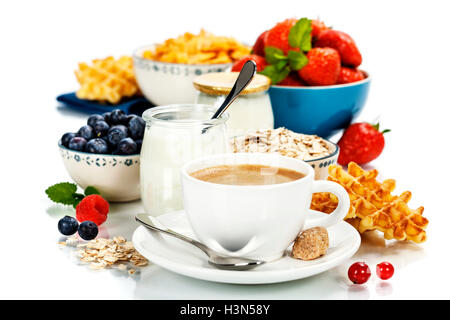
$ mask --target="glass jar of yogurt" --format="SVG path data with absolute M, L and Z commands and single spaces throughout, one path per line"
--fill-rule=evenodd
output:
M 227 124 L 228 136 L 230 137 L 247 134 L 249 131 L 253 131 L 261 129 L 274 129 L 274 118 L 271 104 L 268 92 L 270 85 L 270 79 L 263 75 L 256 74 L 250 83 L 227 110 L 229 117 Z M 215 73 L 209 73 L 196 77 L 193 81 L 194 86 L 198 91 L 196 103 L 212 105 L 217 109 L 222 103 L 227 95 L 231 90 L 238 76 L 239 72 L 219 72 Z
M 183 205 L 180 176 L 180 169 L 188 161 L 202 156 L 219 153 L 227 153 L 229 146 L 226 131 L 226 123 L 229 115 L 224 115 L 219 119 L 210 120 L 216 110 L 213 106 L 194 104 L 172 105 L 151 108 L 144 112 L 143 119 L 147 122 L 140 156 L 141 196 L 145 210 L 149 214 L 156 216 L 165 213 L 182 209 Z

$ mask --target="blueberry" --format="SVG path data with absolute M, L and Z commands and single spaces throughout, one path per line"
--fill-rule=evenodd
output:
M 88 141 L 85 147 L 86 152 L 98 154 L 107 154 L 109 150 L 107 142 L 101 138 L 96 138 L 89 141 Z
M 76 136 L 76 134 L 74 133 L 68 132 L 70 133 L 65 133 L 61 138 L 61 144 L 66 147 L 69 147 L 69 144 L 70 140 Z
M 136 154 L 137 152 L 137 144 L 130 138 L 123 138 L 119 143 L 117 147 L 117 154 L 126 155 Z
M 104 119 L 104 121 L 108 123 L 109 125 L 110 123 L 111 112 L 105 112 L 107 113 L 103 113 L 102 116 Z
M 127 123 L 128 124 L 130 120 L 136 117 L 137 117 L 137 115 L 131 114 L 127 116 L 126 124 Z
M 122 124 L 126 124 L 127 119 L 127 115 L 121 110 L 120 109 L 116 109 L 111 112 L 110 121 L 110 123 L 113 125 Z
M 101 120 L 96 122 L 93 128 L 94 130 L 95 137 L 101 137 L 106 136 L 108 131 L 110 127 L 105 121 L 101 121 Z
M 93 114 L 95 115 L 92 115 L 88 118 L 87 123 L 89 126 L 93 127 L 97 121 L 105 121 L 104 117 L 98 114 Z
M 79 151 L 83 151 L 87 142 L 86 139 L 85 139 L 81 137 L 73 137 L 69 142 L 68 148 L 72 150 Z
M 60 219 L 58 223 L 58 229 L 61 234 L 66 235 L 72 235 L 77 232 L 78 228 L 78 222 L 75 218 L 66 215 L 66 216 Z
M 81 238 L 85 240 L 94 240 L 98 233 L 98 228 L 96 224 L 94 222 L 90 221 L 85 221 L 80 224 L 78 229 L 78 233 Z
M 128 124 L 129 132 L 130 130 L 130 135 L 133 139 L 138 140 L 143 138 L 145 127 L 145 121 L 140 117 L 133 117 Z
M 135 142 L 137 146 L 137 153 L 140 153 L 141 152 L 142 144 L 142 140 L 135 140 Z
M 80 128 L 77 133 L 77 136 L 81 137 L 87 140 L 92 140 L 90 139 L 94 138 L 94 132 L 92 127 L 88 125 L 85 125 Z
M 118 125 L 111 127 L 108 132 L 107 139 L 108 143 L 113 147 L 117 146 L 120 141 L 125 138 L 128 137 L 128 128 L 123 125 Z

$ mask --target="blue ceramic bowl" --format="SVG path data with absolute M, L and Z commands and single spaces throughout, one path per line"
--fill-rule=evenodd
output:
M 308 87 L 270 86 L 269 93 L 274 115 L 275 128 L 280 127 L 284 127 L 298 133 L 313 134 L 326 138 L 349 125 L 354 117 L 360 113 L 364 106 L 368 95 L 371 78 L 365 71 L 366 79 L 354 83 L 339 85 Z

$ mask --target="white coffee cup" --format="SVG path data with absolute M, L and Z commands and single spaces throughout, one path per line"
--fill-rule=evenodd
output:
M 225 255 L 244 257 L 269 261 L 279 258 L 302 230 L 315 226 L 329 227 L 341 221 L 346 215 L 349 209 L 350 201 L 347 193 L 343 187 L 336 183 L 328 181 L 314 181 L 314 169 L 304 161 L 269 153 L 230 153 L 203 157 L 188 162 L 181 168 L 184 207 L 193 230 L 198 239 L 213 249 Z M 236 164 L 255 164 L 290 169 L 306 174 L 303 178 L 286 183 L 267 185 L 255 185 L 247 186 L 218 184 L 204 181 L 194 178 L 190 174 L 201 169 L 215 166 Z M 307 213 L 311 203 L 312 194 L 316 192 L 331 192 L 337 196 L 339 203 L 335 211 L 325 217 L 306 221 Z

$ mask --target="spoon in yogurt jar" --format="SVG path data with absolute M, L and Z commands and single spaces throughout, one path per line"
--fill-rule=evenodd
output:
M 265 263 L 265 261 L 249 259 L 246 258 L 225 256 L 217 252 L 200 242 L 178 233 L 167 228 L 163 225 L 155 218 L 146 214 L 137 214 L 134 219 L 147 228 L 153 231 L 157 231 L 174 237 L 189 243 L 195 246 L 204 252 L 209 257 L 208 262 L 213 266 L 220 269 L 239 271 L 243 271 L 248 270 Z
M 255 62 L 251 60 L 246 61 L 241 70 L 232 88 L 229 93 L 226 97 L 221 105 L 214 114 L 211 119 L 215 119 L 221 117 L 227 109 L 235 100 L 250 83 L 257 71 L 257 66 Z M 203 134 L 208 130 L 209 127 L 205 127 L 202 131 Z

